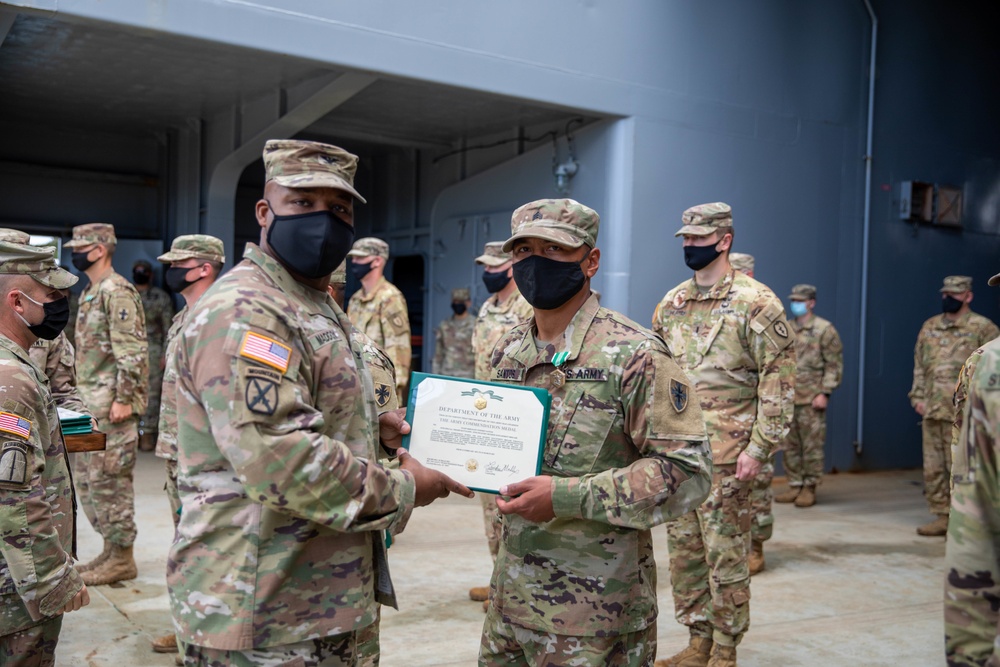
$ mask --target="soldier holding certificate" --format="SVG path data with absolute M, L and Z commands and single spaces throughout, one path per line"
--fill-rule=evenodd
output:
M 589 283 L 599 269 L 600 251 L 595 247 L 600 219 L 595 211 L 570 199 L 533 201 L 514 211 L 511 236 L 502 249 L 513 253 L 513 276 L 522 294 L 533 307 L 533 318 L 509 331 L 493 349 L 491 381 L 548 389 L 552 398 L 541 474 L 500 488 L 498 506 L 503 516 L 503 538 L 492 578 L 490 601 L 480 649 L 479 665 L 563 663 L 572 658 L 580 664 L 650 664 L 656 647 L 656 575 L 650 528 L 696 508 L 707 495 L 711 477 L 711 456 L 701 412 L 689 380 L 671 359 L 663 342 L 643 327 L 599 305 Z

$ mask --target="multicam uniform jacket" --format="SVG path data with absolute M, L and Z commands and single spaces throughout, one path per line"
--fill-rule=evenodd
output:
M 490 378 L 491 355 L 497 342 L 516 325 L 526 321 L 533 316 L 532 307 L 516 289 L 505 301 L 499 302 L 497 295 L 493 295 L 483 304 L 476 319 L 473 337 L 473 345 L 475 356 L 475 379 L 486 380 Z
M 377 464 L 378 422 L 371 375 L 365 369 L 362 349 L 350 338 L 351 323 L 327 294 L 298 284 L 279 263 L 249 244 L 243 261 L 219 280 L 193 307 L 177 343 L 177 410 L 185 416 L 178 424 L 178 490 L 182 509 L 177 533 L 169 555 L 167 575 L 174 620 L 181 642 L 231 651 L 276 646 L 354 631 L 376 620 L 376 589 L 391 596 L 384 556 L 381 530 L 401 531 L 413 508 L 415 488 L 411 474 Z
M 432 365 L 432 373 L 456 377 L 472 378 L 475 370 L 475 361 L 472 342 L 473 332 L 477 321 L 470 315 L 461 318 L 449 317 L 440 323 L 435 333 L 435 352 Z
M 177 398 L 176 387 L 178 374 L 177 363 L 177 342 L 179 334 L 187 323 L 187 319 L 190 309 L 185 307 L 174 315 L 171 325 L 165 337 L 165 362 L 161 394 L 161 401 L 156 448 L 155 453 L 157 457 L 173 461 L 177 461 L 177 430 L 178 426 L 177 411 Z
M 734 464 L 742 451 L 764 463 L 778 447 L 789 430 L 793 414 L 794 388 L 796 365 L 794 334 L 786 320 L 781 302 L 769 288 L 740 272 L 732 270 L 707 291 L 701 292 L 693 278 L 671 290 L 659 304 L 653 318 L 653 330 L 662 336 L 674 358 L 696 384 L 697 392 L 705 417 L 715 464 Z
M 58 407 L 90 415 L 90 411 L 81 399 L 76 387 L 75 351 L 65 332 L 61 332 L 54 340 L 38 339 L 29 350 L 29 354 L 32 361 L 49 379 L 52 396 Z
M 686 376 L 670 358 L 661 340 L 618 313 L 600 307 L 593 294 L 571 321 L 563 340 L 539 350 L 533 335 L 534 319 L 516 327 L 503 337 L 493 353 L 494 381 L 549 389 L 552 399 L 541 474 L 554 476 L 553 503 L 555 518 L 539 525 L 515 515 L 503 516 L 503 537 L 492 580 L 492 603 L 506 622 L 560 635 L 611 636 L 639 631 L 656 621 L 656 572 L 650 528 L 690 511 L 704 500 L 710 487 L 712 465 L 701 413 Z M 561 387 L 551 381 L 556 352 L 569 352 L 560 368 L 567 379 Z
M 843 369 L 843 350 L 841 341 L 835 327 L 827 320 L 814 315 L 804 325 L 793 319 L 790 324 L 796 335 L 795 346 L 797 369 L 795 379 L 795 405 L 809 405 L 818 394 L 830 394 L 840 385 Z
M 32 626 L 57 614 L 83 587 L 82 579 L 73 567 L 74 526 L 73 486 L 56 408 L 48 387 L 48 379 L 31 363 L 28 353 L 5 336 L 0 336 L 0 634 L 6 635 Z
M 378 345 L 391 360 L 396 372 L 398 395 L 404 398 L 409 380 L 412 353 L 408 309 L 401 291 L 382 277 L 370 293 L 365 294 L 363 288 L 352 295 L 347 308 L 351 323 Z

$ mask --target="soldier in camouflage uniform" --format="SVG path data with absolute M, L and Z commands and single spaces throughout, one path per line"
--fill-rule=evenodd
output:
M 533 314 L 531 306 L 524 299 L 513 280 L 512 259 L 509 253 L 503 251 L 503 242 L 490 242 L 485 244 L 483 254 L 476 259 L 476 263 L 484 267 L 482 278 L 484 285 L 491 295 L 481 307 L 476 320 L 473 335 L 473 346 L 475 361 L 475 379 L 487 381 L 490 377 L 492 352 L 497 342 L 513 327 L 531 318 Z M 501 538 L 501 524 L 494 494 L 480 493 L 479 497 L 483 511 L 484 526 L 488 547 L 492 558 L 495 563 Z M 489 586 L 470 588 L 469 595 L 473 601 L 483 601 L 485 610 L 488 606 Z
M 709 665 L 719 667 L 736 665 L 736 647 L 750 625 L 748 559 L 751 525 L 750 485 L 788 432 L 793 410 L 795 359 L 792 333 L 780 301 L 768 287 L 732 268 L 727 257 L 733 238 L 732 208 L 721 202 L 690 207 L 682 216 L 683 226 L 675 235 L 682 236 L 685 262 L 696 274 L 667 293 L 653 315 L 653 330 L 662 336 L 674 358 L 692 379 L 704 414 L 713 451 L 714 474 L 710 498 L 696 510 L 667 525 L 667 533 L 676 619 L 690 629 L 690 644 L 684 651 L 656 665 Z
M 476 320 L 468 313 L 471 305 L 470 291 L 466 288 L 452 289 L 451 300 L 452 316 L 441 322 L 435 332 L 435 352 L 432 364 L 432 373 L 463 378 L 473 378 L 475 370 L 475 360 L 472 344 L 473 332 Z
M 364 201 L 352 186 L 358 158 L 332 145 L 279 139 L 265 144 L 266 186 L 254 210 L 261 229 L 261 245 L 248 244 L 244 259 L 194 304 L 176 343 L 178 436 L 178 488 L 181 516 L 168 559 L 167 580 L 174 620 L 188 665 L 356 665 L 359 632 L 375 621 L 378 602 L 395 603 L 384 550 L 383 531 L 397 532 L 404 527 L 413 508 L 455 491 L 471 496 L 471 491 L 401 453 L 399 469 L 390 470 L 377 463 L 379 439 L 393 447 L 407 428 L 397 412 L 379 416 L 371 396 L 375 393 L 359 347 L 350 337 L 351 323 L 326 292 L 330 275 L 352 246 L 354 199 Z
M 494 570 L 479 659 L 479 665 L 650 665 L 655 657 L 657 602 L 651 528 L 689 511 L 705 499 L 711 475 L 710 454 L 702 417 L 686 376 L 671 359 L 661 339 L 620 314 L 600 306 L 589 285 L 599 266 L 600 252 L 596 247 L 600 219 L 595 211 L 570 199 L 546 199 L 525 204 L 512 214 L 512 235 L 502 247 L 514 256 L 513 276 L 526 300 L 533 305 L 534 317 L 506 333 L 493 350 L 491 380 L 549 390 L 552 400 L 541 475 L 501 487 L 497 505 L 503 516 L 503 538 Z
M 147 408 L 139 423 L 140 434 L 139 447 L 142 451 L 154 451 L 157 440 L 162 383 L 165 364 L 164 354 L 167 333 L 171 326 L 174 315 L 174 304 L 166 291 L 152 284 L 153 273 L 150 263 L 145 260 L 138 260 L 133 266 L 133 283 L 140 296 L 143 308 L 146 326 L 149 370 Z
M 53 338 L 65 327 L 69 311 L 65 292 L 78 278 L 56 266 L 53 248 L 35 248 L 25 244 L 0 241 L 0 385 L 4 391 L 0 410 L 0 602 L 0 664 L 10 667 L 53 665 L 63 613 L 74 611 L 89 603 L 88 590 L 74 566 L 75 519 L 72 477 L 54 400 L 49 391 L 48 380 L 30 360 L 28 350 L 37 337 Z
M 400 405 L 405 405 L 411 365 L 411 340 L 407 305 L 401 291 L 383 277 L 390 250 L 385 241 L 371 237 L 356 240 L 349 254 L 351 269 L 363 287 L 352 295 L 347 309 L 351 322 L 378 345 L 391 360 L 396 371 L 397 397 Z
M 928 319 L 921 328 L 914 350 L 914 374 L 912 388 L 909 394 L 911 404 L 922 419 L 923 458 L 925 493 L 930 511 L 938 518 L 916 529 L 919 535 L 940 536 L 946 534 L 948 519 L 952 429 L 955 418 L 952 398 L 961 366 L 973 351 L 1000 334 L 996 325 L 988 319 L 971 311 L 972 279 L 966 276 L 947 276 L 941 289 L 943 313 Z
M 138 421 L 147 406 L 148 356 L 145 322 L 140 299 L 134 287 L 112 268 L 112 255 L 117 243 L 113 226 L 101 222 L 74 227 L 72 240 L 64 245 L 72 251 L 74 266 L 88 275 L 90 283 L 81 295 L 76 327 L 77 371 L 79 393 L 107 436 L 106 450 L 76 454 L 75 481 L 83 509 L 95 530 L 104 537 L 104 548 L 98 557 L 80 568 L 87 585 L 108 584 L 138 576 L 132 549 L 135 538 L 133 475 L 138 435 Z
M 796 507 L 805 508 L 815 504 L 815 491 L 824 470 L 824 448 L 826 432 L 826 411 L 830 395 L 840 385 L 843 369 L 843 347 L 838 334 L 832 323 L 813 314 L 816 301 L 816 287 L 806 284 L 794 285 L 790 297 L 790 310 L 794 318 L 791 323 L 796 335 L 795 345 L 797 364 L 795 387 L 795 409 L 793 422 L 784 447 L 784 463 L 790 488 L 787 492 L 778 495 L 775 500 L 782 503 L 794 502 Z

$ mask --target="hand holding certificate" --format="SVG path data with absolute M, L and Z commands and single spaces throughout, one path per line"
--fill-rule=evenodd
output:
M 407 418 L 412 430 L 404 439 L 403 446 L 425 466 L 439 471 L 474 490 L 498 494 L 500 487 L 537 475 L 540 470 L 548 419 L 550 395 L 542 389 L 483 382 L 418 373 L 412 376 Z

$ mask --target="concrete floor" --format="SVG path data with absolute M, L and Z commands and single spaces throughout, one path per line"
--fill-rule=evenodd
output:
M 767 570 L 752 580 L 752 625 L 739 650 L 740 664 L 745 667 L 931 666 L 943 664 L 942 601 L 944 538 L 918 538 L 913 528 L 931 518 L 926 512 L 919 471 L 836 475 L 825 478 L 817 506 L 807 510 L 777 504 L 775 536 L 766 546 Z M 466 598 L 469 587 L 488 584 L 491 569 L 478 501 L 450 498 L 415 511 L 407 529 L 389 553 L 401 609 L 383 611 L 382 660 L 384 667 L 475 665 L 483 617 L 481 605 Z M 163 485 L 163 462 L 141 452 L 136 472 L 139 578 L 120 586 L 91 588 L 91 606 L 66 616 L 57 655 L 58 666 L 104 667 L 173 665 L 173 657 L 151 653 L 149 639 L 171 630 L 164 578 L 165 558 L 172 531 Z M 687 632 L 673 620 L 664 529 L 656 530 L 660 584 L 659 655 L 667 657 L 687 644 Z M 86 562 L 101 550 L 100 540 L 81 514 L 79 532 L 80 557 Z

